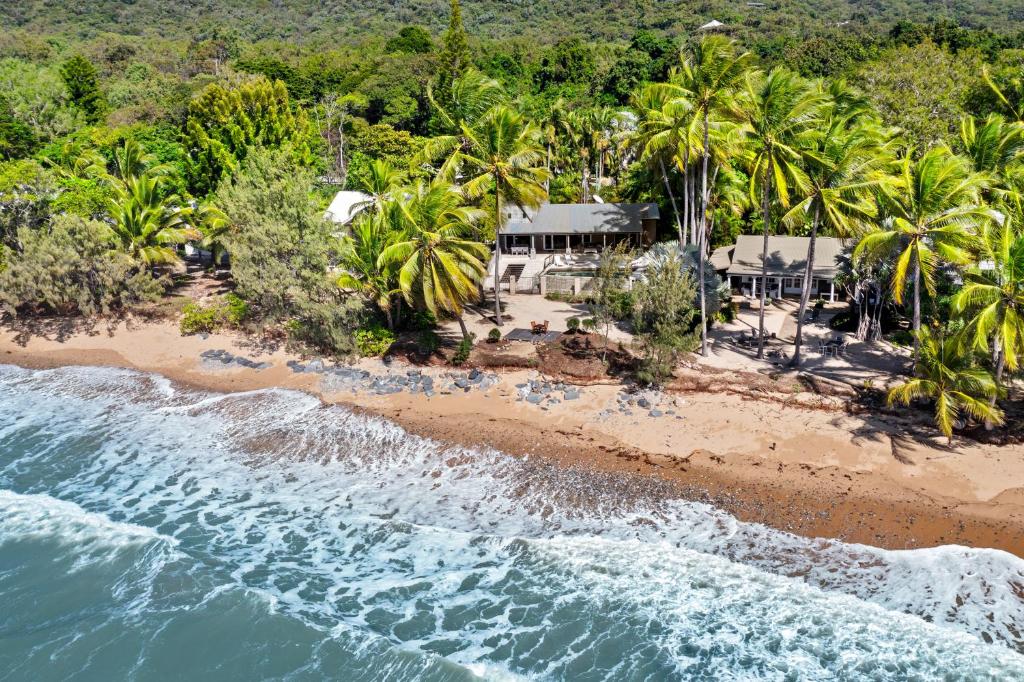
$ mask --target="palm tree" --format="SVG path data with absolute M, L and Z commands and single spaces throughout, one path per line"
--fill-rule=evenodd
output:
M 979 235 L 979 264 L 966 273 L 964 287 L 952 298 L 953 308 L 957 313 L 972 312 L 973 316 L 968 323 L 968 333 L 972 336 L 973 346 L 979 350 L 990 350 L 997 384 L 1001 382 L 1005 368 L 1015 371 L 1024 352 L 1024 234 L 1018 221 L 1024 218 L 1024 199 L 1018 194 L 1013 200 L 1016 210 L 1002 221 L 986 224 Z
M 759 359 L 764 353 L 764 317 L 767 298 L 768 242 L 771 232 L 771 203 L 774 198 L 782 209 L 789 209 L 791 195 L 794 191 L 800 195 L 809 195 L 809 182 L 801 165 L 802 153 L 808 142 L 808 135 L 819 121 L 819 114 L 825 98 L 820 90 L 787 69 L 778 66 L 766 75 L 758 72 L 748 72 L 744 88 L 732 107 L 732 114 L 746 127 L 747 145 L 746 159 L 750 178 L 750 189 L 752 200 L 760 194 L 764 239 L 763 243 L 758 353 Z
M 987 66 L 983 68 L 983 78 L 990 89 L 1006 112 L 1014 119 L 1020 122 L 1024 122 L 1024 100 L 1015 103 L 1010 101 L 1002 89 L 993 80 Z M 1017 92 L 1024 91 L 1024 76 L 1019 76 L 1011 82 Z
M 397 268 L 398 287 L 406 302 L 436 314 L 440 311 L 450 312 L 458 319 L 464 338 L 471 338 L 462 317 L 464 305 L 477 297 L 477 284 L 485 276 L 488 249 L 484 244 L 463 238 L 481 216 L 481 211 L 463 205 L 463 198 L 459 191 L 448 183 L 436 181 L 429 185 L 421 183 L 410 191 L 411 195 L 398 202 L 393 220 L 402 230 L 396 242 L 385 247 L 377 260 L 380 265 Z
M 435 109 L 446 132 L 458 135 L 463 124 L 473 124 L 492 108 L 506 102 L 507 94 L 499 82 L 473 68 L 469 68 L 451 82 L 450 101 L 442 105 L 434 96 L 432 83 L 428 84 L 427 95 L 431 104 Z
M 894 300 L 901 305 L 909 277 L 913 292 L 913 329 L 915 333 L 915 359 L 919 350 L 918 332 L 921 328 L 921 285 L 931 294 L 935 294 L 935 273 L 941 259 L 954 264 L 970 263 L 971 256 L 967 248 L 972 229 L 979 228 L 993 214 L 979 205 L 979 194 L 984 185 L 983 177 L 971 172 L 967 160 L 953 154 L 947 147 L 935 147 L 916 160 L 909 149 L 898 163 L 896 175 L 879 192 L 880 210 L 885 217 L 885 229 L 870 233 L 861 239 L 853 255 L 873 260 L 897 254 L 892 283 Z
M 665 189 L 673 209 L 680 247 L 685 246 L 689 212 L 687 204 L 680 213 L 668 174 L 667 161 L 684 172 L 688 169 L 690 151 L 693 147 L 693 103 L 687 90 L 676 83 L 648 85 L 633 95 L 633 106 L 641 115 L 636 138 L 641 149 L 640 160 L 647 163 L 656 163 Z M 688 198 L 684 191 L 684 202 Z
M 885 163 L 887 150 L 882 144 L 882 133 L 875 120 L 862 120 L 863 108 L 847 106 L 839 101 L 845 95 L 833 91 L 829 110 L 817 134 L 811 136 L 809 147 L 801 151 L 808 180 L 809 193 L 786 214 L 783 221 L 810 225 L 807 256 L 797 321 L 794 353 L 791 363 L 795 367 L 801 363 L 802 331 L 813 282 L 816 242 L 820 228 L 826 228 L 836 237 L 848 237 L 875 214 L 870 192 L 883 180 L 878 170 Z
M 965 353 L 956 339 L 933 336 L 926 328 L 916 333 L 920 351 L 916 363 L 916 376 L 891 389 L 887 398 L 889 404 L 900 403 L 908 406 L 914 399 L 927 398 L 935 402 L 935 422 L 940 431 L 952 442 L 952 434 L 955 423 L 965 414 L 988 423 L 1001 424 L 1004 420 L 1003 412 L 990 401 L 998 395 L 998 386 L 989 373 L 982 369 L 971 365 L 970 353 Z
M 701 355 L 707 356 L 707 339 L 706 292 L 704 284 L 704 264 L 706 259 L 708 234 L 707 227 L 710 185 L 708 176 L 711 157 L 711 117 L 732 94 L 745 73 L 752 58 L 749 52 L 737 53 L 733 41 L 720 36 L 709 36 L 699 42 L 690 58 L 683 63 L 683 80 L 686 90 L 691 93 L 695 115 L 701 120 L 701 187 L 697 226 L 697 239 L 699 271 L 698 277 L 701 313 Z
M 397 233 L 391 229 L 389 218 L 397 213 L 397 206 L 389 205 L 386 211 L 361 213 L 351 223 L 350 234 L 344 237 L 340 244 L 338 265 L 342 272 L 335 281 L 340 288 L 358 292 L 379 309 L 384 314 L 389 329 L 395 329 L 392 307 L 393 296 L 399 292 L 396 280 L 396 269 L 392 263 L 382 262 L 381 255 L 395 240 Z
M 179 256 L 173 247 L 191 240 L 201 239 L 203 235 L 189 223 L 190 209 L 180 206 L 181 201 L 175 194 L 163 196 L 161 177 L 145 173 L 139 177 L 131 177 L 125 180 L 124 187 L 117 187 L 113 198 L 109 201 L 108 210 L 111 221 L 110 229 L 114 241 L 128 254 L 150 267 L 178 262 Z
M 980 125 L 974 117 L 967 116 L 961 121 L 960 142 L 974 172 L 986 174 L 994 194 L 998 195 L 1006 190 L 1002 187 L 1007 176 L 1024 161 L 1024 123 L 1009 123 L 1000 114 L 990 114 Z
M 382 211 L 385 203 L 403 186 L 407 178 L 407 173 L 392 166 L 386 159 L 375 159 L 369 163 L 366 176 L 358 180 L 357 187 L 371 197 L 371 201 L 358 204 L 360 208 L 368 204 L 372 204 L 373 210 L 378 213 Z
M 495 226 L 494 277 L 495 323 L 499 326 L 503 325 L 500 301 L 500 282 L 502 274 L 500 267 L 501 235 L 506 217 L 504 206 L 510 203 L 521 208 L 535 207 L 544 201 L 547 195 L 544 186 L 549 173 L 544 166 L 545 150 L 541 140 L 539 128 L 514 111 L 504 106 L 496 106 L 486 113 L 472 127 L 463 122 L 459 138 L 434 138 L 435 149 L 449 148 L 452 152 L 440 169 L 439 177 L 449 183 L 463 178 L 463 190 L 468 198 L 480 198 L 491 192 L 495 194 Z

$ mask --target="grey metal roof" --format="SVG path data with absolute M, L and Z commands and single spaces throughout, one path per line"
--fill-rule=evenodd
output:
M 710 259 L 713 266 L 716 271 L 722 271 L 726 270 L 730 267 L 735 245 L 717 247 L 711 254 Z
M 518 207 L 512 207 L 503 234 L 519 235 L 538 234 L 552 234 L 635 233 L 643 231 L 643 221 L 659 219 L 658 205 L 652 203 L 638 204 L 593 204 L 543 204 L 534 212 L 527 212 L 526 217 Z
M 802 276 L 806 268 L 806 260 L 809 238 L 805 237 L 771 236 L 768 241 L 768 276 Z M 762 275 L 762 264 L 763 235 L 740 235 L 737 240 L 727 274 L 732 275 Z M 839 258 L 845 250 L 842 240 L 828 237 L 818 237 L 816 243 L 813 276 L 821 278 L 832 278 L 838 273 Z

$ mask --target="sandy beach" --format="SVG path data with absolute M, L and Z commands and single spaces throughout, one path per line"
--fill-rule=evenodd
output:
M 634 477 L 657 477 L 668 482 L 679 497 L 711 503 L 741 518 L 810 537 L 830 537 L 894 549 L 951 544 L 998 548 L 1024 557 L 1024 448 L 955 441 L 951 448 L 897 415 L 863 416 L 843 408 L 843 399 L 763 394 L 758 400 L 742 392 L 668 392 L 652 410 L 622 403 L 622 385 L 609 383 L 580 387 L 578 398 L 534 403 L 522 399 L 524 383 L 560 380 L 539 376 L 536 370 L 491 370 L 499 376 L 487 390 L 449 390 L 452 368 L 427 366 L 420 371 L 438 378 L 434 395 L 404 391 L 388 394 L 342 387 L 317 373 L 296 371 L 288 363 L 298 359 L 281 350 L 263 351 L 239 334 L 182 337 L 174 323 L 134 321 L 88 331 L 20 335 L 6 328 L 0 335 L 0 363 L 37 368 L 70 365 L 102 365 L 158 373 L 183 384 L 223 392 L 279 387 L 310 392 L 327 402 L 343 404 L 392 419 L 410 432 L 459 445 L 492 447 L 515 456 L 542 456 L 572 467 L 587 467 Z M 213 363 L 201 356 L 220 349 L 264 365 L 263 369 Z M 366 360 L 355 366 L 372 376 L 401 375 L 413 367 Z

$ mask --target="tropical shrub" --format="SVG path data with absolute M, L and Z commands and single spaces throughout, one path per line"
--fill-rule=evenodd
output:
M 225 296 L 225 318 L 226 322 L 234 326 L 239 326 L 249 317 L 249 307 L 247 302 L 235 293 L 231 292 Z
M 191 301 L 182 308 L 182 316 L 179 326 L 182 335 L 190 335 L 200 333 L 211 333 L 221 327 L 225 320 L 225 310 L 223 306 L 216 304 L 204 305 Z
M 501 337 L 501 331 L 495 327 L 490 330 L 488 334 L 488 341 L 492 343 L 496 343 L 500 341 Z
M 470 334 L 471 335 L 463 337 L 451 359 L 451 364 L 458 366 L 464 364 L 468 359 L 473 349 L 474 335 Z
M 367 357 L 379 357 L 384 355 L 396 341 L 395 335 L 390 331 L 383 327 L 376 326 L 365 329 L 361 329 L 356 332 L 356 346 L 360 355 Z
M 566 324 L 568 333 L 574 334 L 577 333 L 580 327 L 580 319 L 577 317 L 572 317 L 567 319 Z

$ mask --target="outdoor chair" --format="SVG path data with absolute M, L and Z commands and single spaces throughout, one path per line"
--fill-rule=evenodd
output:
M 547 334 L 549 327 L 549 322 L 545 320 L 542 324 L 531 320 L 531 329 L 532 333 L 537 334 Z

